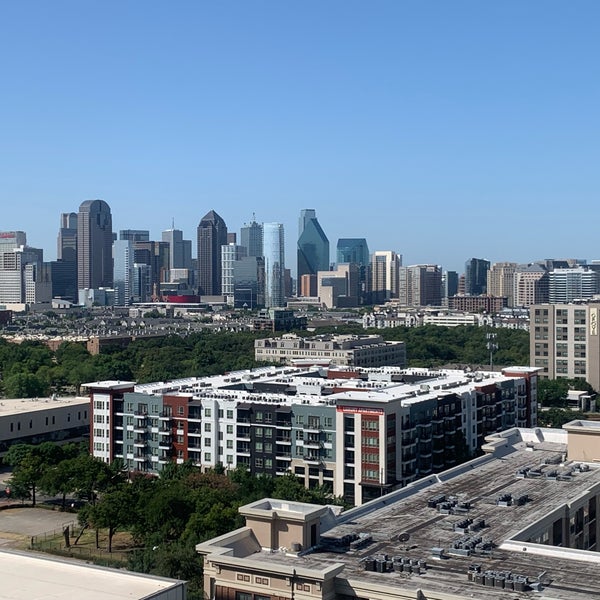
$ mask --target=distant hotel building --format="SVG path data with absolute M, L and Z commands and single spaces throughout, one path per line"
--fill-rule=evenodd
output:
M 274 364 L 292 364 L 297 361 L 310 362 L 317 364 L 331 364 L 359 367 L 406 366 L 406 352 L 404 342 L 386 342 L 380 335 L 322 335 L 306 338 L 302 338 L 292 334 L 288 334 L 281 337 L 255 340 L 255 359 L 260 362 L 266 362 Z
M 324 484 L 355 505 L 458 463 L 481 447 L 487 435 L 515 426 L 534 426 L 537 421 L 537 370 L 519 366 L 498 372 L 435 371 L 386 367 L 375 369 L 270 367 L 218 376 L 139 385 L 132 382 L 105 381 L 87 384 L 92 408 L 91 449 L 93 455 L 106 461 L 122 459 L 128 469 L 157 474 L 168 463 L 190 460 L 203 470 L 221 464 L 228 469 L 243 466 L 254 475 L 295 473 L 307 486 Z
M 600 303 L 580 304 L 538 304 L 530 307 L 530 364 L 540 369 L 540 376 L 552 379 L 563 377 L 584 379 L 596 390 L 600 390 L 600 330 L 599 325 Z

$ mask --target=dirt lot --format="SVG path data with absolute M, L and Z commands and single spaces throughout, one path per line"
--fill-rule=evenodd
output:
M 7 546 L 20 547 L 27 542 L 32 535 L 39 535 L 56 529 L 60 529 L 65 525 L 76 521 L 77 516 L 74 514 L 37 508 L 22 507 L 0 510 L 0 546 Z M 0 501 L 0 507 L 4 503 Z

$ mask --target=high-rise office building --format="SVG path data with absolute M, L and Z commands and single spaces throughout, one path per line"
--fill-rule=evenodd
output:
M 587 299 L 591 298 L 598 293 L 598 273 L 583 267 L 573 268 L 556 269 L 548 273 L 548 281 L 549 303 L 566 303 L 581 299 Z
M 246 248 L 246 256 L 253 257 L 262 256 L 263 239 L 263 232 L 262 225 L 256 222 L 253 214 L 252 221 L 241 228 L 240 235 L 240 245 Z
M 147 230 L 138 230 L 129 229 L 125 230 L 119 230 L 119 240 L 127 240 L 133 242 L 146 242 L 150 241 L 150 232 Z
M 264 300 L 265 284 L 264 259 L 260 256 L 248 256 L 234 262 L 233 268 L 234 286 L 234 307 L 247 309 L 264 308 Z
M 0 231 L 0 253 L 13 251 L 16 248 L 27 245 L 26 233 L 22 231 Z
M 278 223 L 263 223 L 263 251 L 265 275 L 265 305 L 267 308 L 274 307 L 281 307 L 285 306 L 284 287 L 285 255 L 284 246 L 284 229 L 282 224 Z
M 111 209 L 104 200 L 87 200 L 82 203 L 79 209 L 77 223 L 77 241 L 78 289 L 95 289 L 103 287 L 112 287 L 113 279 L 112 245 L 113 239 Z
M 113 243 L 114 277 L 115 301 L 115 306 L 127 306 L 131 304 L 133 293 L 133 284 L 134 274 L 133 270 L 134 264 L 134 257 L 133 242 L 126 240 L 118 240 Z
M 471 258 L 465 262 L 465 295 L 478 295 L 485 294 L 487 289 L 487 273 L 490 267 L 490 263 L 488 260 L 475 258 Z
M 521 265 L 517 267 L 514 276 L 513 303 L 514 307 L 528 307 L 532 305 L 548 302 L 548 272 L 541 264 L 533 264 L 531 265 Z
M 316 211 L 313 209 L 302 209 L 299 221 L 299 232 L 297 258 L 297 274 L 298 278 L 306 274 L 315 275 L 320 271 L 327 271 L 330 267 L 329 242 L 316 217 Z
M 222 246 L 227 245 L 227 227 L 224 220 L 212 209 L 203 217 L 198 226 L 197 231 L 198 283 L 198 293 L 202 296 L 213 296 L 222 294 L 221 283 L 221 252 Z
M 517 263 L 509 262 L 499 262 L 492 265 L 487 274 L 487 293 L 495 297 L 507 297 L 507 305 L 510 307 L 514 306 L 514 276 L 518 266 Z
M 363 303 L 369 301 L 370 277 L 370 255 L 366 239 L 362 238 L 339 238 L 337 244 L 337 252 L 336 261 L 338 266 L 342 264 L 356 264 L 358 269 L 359 303 Z
M 366 239 L 362 238 L 339 238 L 337 244 L 337 253 L 336 260 L 337 264 L 349 263 L 353 263 L 359 266 L 369 266 L 369 251 Z
M 183 237 L 183 231 L 172 228 L 162 232 L 162 241 L 169 243 L 169 269 L 191 269 L 192 258 L 191 255 L 191 240 L 185 240 Z
M 399 267 L 398 272 L 399 276 L 398 281 L 399 292 L 398 296 L 400 303 L 404 306 L 441 306 L 442 275 L 441 268 L 436 265 L 414 265 L 406 267 Z
M 446 299 L 457 294 L 458 292 L 458 286 L 459 276 L 456 271 L 445 271 L 442 282 L 443 296 Z
M 69 300 L 73 302 L 77 301 L 77 227 L 78 215 L 74 212 L 69 213 L 62 213 L 60 217 L 60 226 L 57 241 L 57 261 L 52 262 L 50 268 L 52 284 L 52 296 Z
M 159 295 L 160 284 L 166 281 L 169 269 L 169 246 L 167 242 L 157 241 L 150 241 L 146 242 L 134 242 L 134 264 L 139 265 L 145 265 L 149 267 L 149 271 L 147 271 L 141 281 L 142 284 L 150 288 L 150 295 L 157 298 Z
M 240 260 L 246 256 L 246 248 L 245 248 L 234 243 L 230 243 L 221 247 L 222 274 L 221 272 L 222 293 L 226 298 L 227 303 L 232 306 L 234 305 L 234 293 L 235 287 L 234 268 L 235 262 Z
M 371 260 L 371 281 L 372 301 L 375 303 L 381 303 L 387 300 L 398 297 L 398 284 L 399 268 L 401 265 L 401 257 L 395 251 L 377 251 L 373 253 Z
M 77 263 L 77 213 L 73 212 L 69 213 L 62 213 L 60 219 L 60 226 L 57 243 L 57 259 L 67 261 L 73 263 Z

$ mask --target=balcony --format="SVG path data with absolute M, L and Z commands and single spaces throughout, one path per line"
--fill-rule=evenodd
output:
M 287 444 L 291 445 L 292 441 L 291 437 L 276 437 L 276 443 L 281 444 Z
M 170 436 L 171 434 L 171 429 L 169 428 L 160 428 L 158 432 L 159 436 Z
M 170 412 L 166 412 L 164 411 L 160 413 L 159 412 L 158 419 L 164 421 L 169 421 L 172 419 L 172 415 Z
M 291 461 L 292 457 L 290 452 L 276 452 L 276 460 Z
M 137 447 L 145 447 L 145 446 L 147 443 L 147 441 L 145 437 L 143 436 L 141 436 L 134 439 L 134 446 Z
M 170 437 L 166 438 L 164 438 L 160 440 L 158 445 L 160 449 L 170 449 L 172 444 L 172 441 Z
M 304 456 L 304 460 L 306 463 L 313 464 L 319 464 L 322 462 L 321 457 L 317 454 L 308 454 Z
M 305 448 L 309 448 L 320 449 L 322 446 L 322 442 L 319 440 L 311 439 L 313 440 L 305 440 L 303 444 Z
M 146 432 L 146 427 L 142 425 L 136 424 L 135 426 L 134 424 L 133 430 L 136 434 L 137 433 L 141 434 Z
M 319 433 L 320 433 L 321 429 L 320 425 L 316 423 L 310 423 L 305 425 L 304 426 L 304 431 L 308 432 Z
M 147 456 L 143 454 L 140 455 L 135 455 L 134 457 L 134 461 L 140 463 L 146 462 Z

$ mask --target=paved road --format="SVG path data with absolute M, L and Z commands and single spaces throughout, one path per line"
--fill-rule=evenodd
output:
M 65 525 L 76 521 L 77 517 L 75 514 L 36 508 L 19 508 L 0 510 L 0 545 L 4 545 L 11 544 L 23 538 L 41 534 L 56 529 L 60 529 Z

